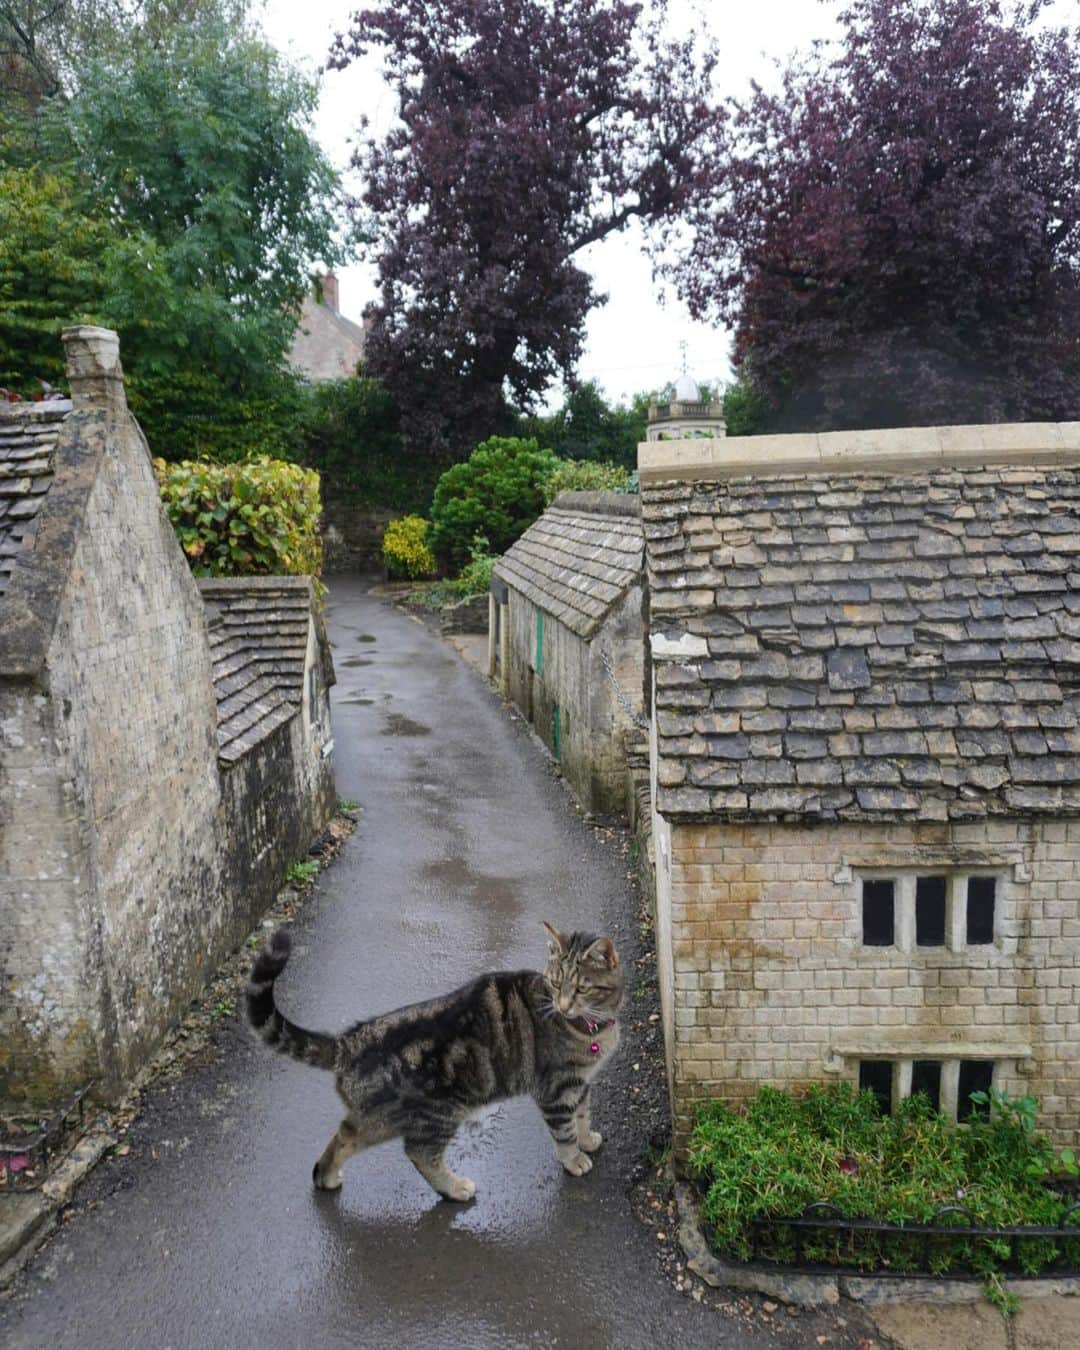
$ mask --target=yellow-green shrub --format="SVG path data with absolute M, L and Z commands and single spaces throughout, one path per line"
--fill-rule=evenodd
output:
M 158 458 L 154 461 L 163 503 L 194 573 L 201 576 L 264 575 L 286 574 L 319 576 L 322 565 L 322 539 L 319 526 L 321 507 L 318 472 L 261 455 L 242 462 L 226 464 L 203 460 L 168 463 Z
M 417 579 L 434 575 L 436 568 L 435 557 L 426 543 L 429 523 L 425 518 L 411 514 L 389 522 L 384 533 L 382 557 L 389 576 L 402 578 Z

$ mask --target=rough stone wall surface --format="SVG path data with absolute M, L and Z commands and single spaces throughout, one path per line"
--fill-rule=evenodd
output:
M 387 523 L 402 513 L 361 507 L 349 501 L 348 497 L 336 491 L 332 482 L 323 476 L 323 493 L 324 570 L 329 574 L 356 572 L 383 571 L 382 543 Z
M 80 827 L 81 800 L 60 743 L 64 728 L 53 725 L 58 705 L 42 688 L 26 683 L 0 683 L 0 915 L 3 919 L 0 961 L 0 1100 L 17 1112 L 26 1103 L 53 1100 L 67 1084 L 80 1084 L 97 1075 L 102 1009 L 94 987 L 93 972 L 100 964 L 100 937 L 88 920 L 92 882 L 89 837 Z
M 99 461 L 48 655 L 49 686 L 65 769 L 80 787 L 82 827 L 88 841 L 88 860 L 100 930 L 100 986 L 112 1035 L 106 1038 L 102 1073 L 114 1084 L 139 1063 L 204 977 L 200 967 L 215 954 L 223 900 L 216 886 L 219 873 L 217 730 L 205 614 L 198 590 L 161 508 L 152 466 L 133 423 L 127 420 L 104 430 L 97 451 Z
M 511 590 L 509 602 L 509 695 L 550 749 L 555 750 L 555 706 L 559 706 L 560 766 L 584 809 L 601 813 L 625 811 L 626 773 L 622 732 L 635 726 L 633 714 L 640 711 L 641 667 L 643 643 L 641 623 L 641 587 L 634 585 L 590 642 L 584 640 L 549 614 L 544 615 L 542 664 L 537 670 L 537 607 L 522 595 Z
M 766 1083 L 797 1088 L 832 1077 L 857 1082 L 859 1059 L 994 1059 L 994 1084 L 1012 1094 L 1034 1093 L 1041 1101 L 1040 1125 L 1061 1145 L 1077 1143 L 1080 1114 L 1080 1067 L 1074 1051 L 1080 1022 L 1080 822 L 998 820 L 956 824 L 675 824 L 671 829 L 670 881 L 664 880 L 658 843 L 658 903 L 670 897 L 670 938 L 661 935 L 662 986 L 672 988 L 672 1016 L 666 1017 L 677 1154 L 684 1155 L 696 1103 L 711 1096 L 738 1103 Z M 999 878 L 995 943 L 967 948 L 954 927 L 943 947 L 869 947 L 862 942 L 861 881 L 863 874 L 899 876 L 916 871 L 962 875 L 969 869 L 990 870 Z

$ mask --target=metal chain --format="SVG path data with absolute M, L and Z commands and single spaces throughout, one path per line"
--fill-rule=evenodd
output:
M 648 719 L 636 711 L 621 687 L 606 653 L 602 649 L 598 649 L 600 663 L 614 691 L 617 700 L 624 711 L 637 727 L 641 730 L 647 731 L 650 725 Z

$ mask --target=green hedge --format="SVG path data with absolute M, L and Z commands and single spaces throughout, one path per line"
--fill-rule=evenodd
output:
M 319 576 L 322 566 L 322 540 L 319 525 L 321 510 L 319 476 L 315 471 L 261 455 L 241 463 L 222 464 L 203 460 L 168 463 L 158 458 L 154 462 L 164 506 L 194 573 L 200 576 L 270 575 L 286 574 Z

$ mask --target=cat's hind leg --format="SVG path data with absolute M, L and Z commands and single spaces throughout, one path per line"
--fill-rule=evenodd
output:
M 313 1182 L 317 1189 L 327 1191 L 338 1190 L 342 1184 L 341 1168 L 353 1154 L 378 1142 L 386 1136 L 374 1132 L 359 1121 L 347 1116 L 340 1124 L 313 1168 Z
M 440 1195 L 449 1200 L 464 1202 L 472 1199 L 476 1192 L 475 1183 L 469 1178 L 455 1174 L 445 1165 L 444 1154 L 457 1128 L 457 1121 L 443 1123 L 440 1127 L 429 1126 L 406 1133 L 404 1139 L 406 1155 L 421 1174 Z

